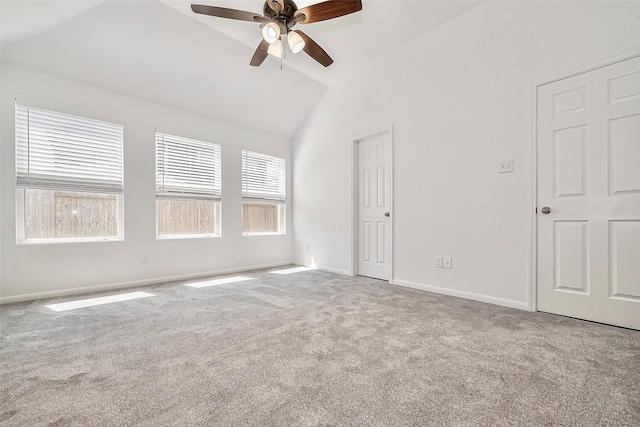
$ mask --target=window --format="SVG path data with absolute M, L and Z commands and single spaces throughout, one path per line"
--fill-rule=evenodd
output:
M 216 237 L 221 236 L 221 149 L 220 145 L 160 133 L 156 133 L 156 189 L 157 235 L 161 238 Z
M 285 163 L 285 159 L 250 151 L 242 150 L 242 161 L 243 235 L 285 234 Z
M 16 104 L 16 165 L 17 243 L 47 243 L 56 242 L 121 240 L 123 235 L 123 126 L 115 124 Z

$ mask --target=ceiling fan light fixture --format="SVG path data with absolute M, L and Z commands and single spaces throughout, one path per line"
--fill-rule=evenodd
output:
M 291 50 L 294 54 L 298 53 L 303 50 L 305 46 L 305 42 L 299 34 L 295 31 L 290 31 L 287 36 L 287 41 L 289 46 Z
M 272 44 L 279 40 L 280 34 L 280 28 L 277 24 L 273 22 L 269 22 L 262 28 L 262 33 L 264 40 L 271 44 Z
M 282 59 L 283 47 L 281 40 L 276 40 L 275 42 L 270 44 L 267 50 L 267 53 L 279 59 Z

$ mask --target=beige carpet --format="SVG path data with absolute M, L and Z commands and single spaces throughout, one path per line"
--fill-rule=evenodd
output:
M 51 300 L 2 306 L 0 425 L 10 426 L 175 426 L 198 425 L 231 426 L 518 426 L 640 426 L 640 332 L 538 313 L 531 313 L 394 286 L 366 278 L 353 278 L 317 271 L 280 275 L 262 271 L 244 274 L 255 280 L 198 289 L 176 283 L 135 289 L 153 293 L 153 297 L 57 313 L 43 306 Z

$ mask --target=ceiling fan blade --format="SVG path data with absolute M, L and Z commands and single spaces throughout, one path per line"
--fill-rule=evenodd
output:
M 250 65 L 253 66 L 260 66 L 268 56 L 268 51 L 269 43 L 263 39 L 256 50 L 251 60 Z
M 267 0 L 267 3 L 271 9 L 277 12 L 283 11 L 284 7 L 284 0 Z
M 362 10 L 362 4 L 361 0 L 331 0 L 312 5 L 298 10 L 295 12 L 294 20 L 301 24 L 306 24 L 331 19 L 353 13 Z
M 266 19 L 262 15 L 250 12 L 214 6 L 198 5 L 191 4 L 192 11 L 196 13 L 218 17 L 253 22 L 262 22 Z
M 303 50 L 310 56 L 318 62 L 325 67 L 330 66 L 334 61 L 319 45 L 303 32 L 299 30 L 295 31 L 301 36 L 305 43 L 304 49 Z

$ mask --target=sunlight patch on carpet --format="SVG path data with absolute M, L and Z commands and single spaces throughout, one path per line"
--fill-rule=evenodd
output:
M 290 268 L 281 270 L 271 271 L 269 273 L 284 275 L 315 270 L 317 269 L 314 267 L 293 267 L 295 268 Z
M 233 283 L 246 281 L 250 280 L 254 280 L 253 278 L 241 276 L 233 276 L 235 277 L 230 277 L 218 279 L 199 282 L 194 282 L 185 284 L 185 286 L 197 288 L 201 288 L 218 285 Z
M 131 292 L 129 293 L 119 294 L 102 297 L 93 298 L 71 301 L 47 305 L 45 307 L 57 312 L 101 305 L 149 297 L 155 296 L 153 294 L 142 292 Z

